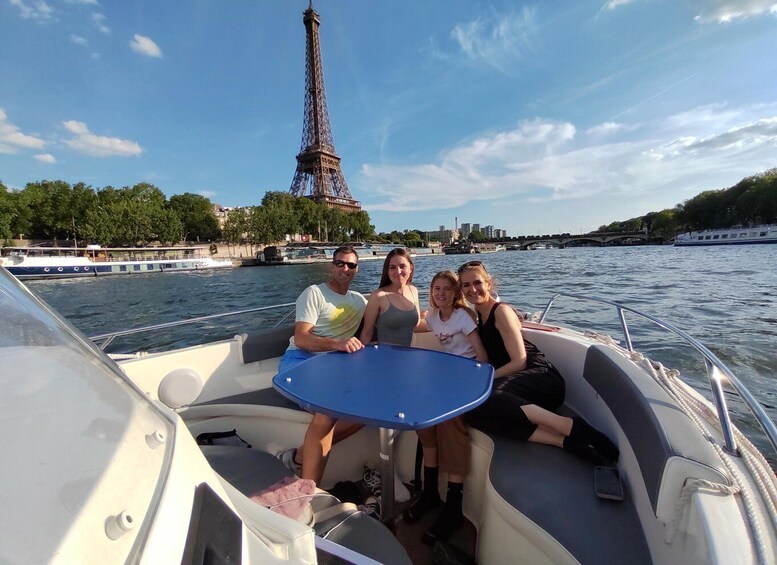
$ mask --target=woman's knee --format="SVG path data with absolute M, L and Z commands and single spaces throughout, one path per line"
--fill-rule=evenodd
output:
M 329 416 L 323 414 L 315 413 L 309 425 L 308 430 L 309 432 L 321 437 L 325 436 L 333 431 L 337 420 Z
M 433 426 L 433 427 L 416 430 L 417 435 L 421 444 L 423 448 L 429 449 L 438 447 L 437 434 L 437 426 Z

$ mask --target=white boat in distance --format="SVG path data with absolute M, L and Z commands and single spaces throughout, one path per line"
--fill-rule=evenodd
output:
M 321 490 L 303 502 L 296 520 L 272 511 L 273 504 L 256 502 L 257 494 L 291 474 L 272 453 L 300 445 L 312 416 L 277 393 L 271 383 L 294 326 L 289 324 L 262 332 L 173 350 L 121 356 L 117 364 L 98 349 L 123 335 L 158 332 L 159 344 L 169 343 L 170 323 L 86 338 L 12 277 L 0 270 L 0 397 L 4 402 L 6 452 L 15 455 L 15 463 L 0 466 L 1 481 L 8 486 L 0 519 L 0 555 L 11 563 L 177 563 L 204 562 L 203 554 L 222 556 L 229 563 L 363 563 L 432 563 L 430 548 L 425 554 L 400 540 L 420 538 L 419 524 L 396 523 L 397 535 L 355 506 Z M 613 439 L 620 450 L 618 465 L 625 493 L 622 501 L 602 500 L 595 495 L 593 465 L 558 448 L 512 440 L 470 429 L 472 467 L 464 490 L 464 513 L 471 525 L 460 529 L 450 542 L 460 548 L 468 533 L 478 536 L 470 561 L 491 565 L 519 563 L 713 563 L 777 563 L 777 481 L 764 456 L 731 424 L 723 383 L 735 390 L 756 417 L 772 444 L 777 446 L 777 429 L 751 394 L 713 353 L 680 329 L 623 305 L 590 297 L 599 308 L 610 309 L 622 323 L 621 345 L 606 334 L 577 331 L 547 323 L 551 306 L 558 298 L 586 299 L 577 295 L 557 295 L 523 332 L 566 377 L 565 413 L 579 414 Z M 671 370 L 634 349 L 625 317 L 659 324 L 675 342 L 690 345 L 705 360 L 714 403 L 709 402 Z M 378 452 L 378 430 L 366 427 L 334 447 L 321 486 L 362 479 L 365 462 L 373 469 L 386 459 Z M 403 432 L 393 441 L 397 475 L 408 483 L 417 461 L 415 432 Z M 207 317 L 237 314 L 281 319 L 293 303 Z M 433 334 L 415 334 L 413 347 L 440 348 Z M 224 437 L 231 445 L 197 445 L 202 437 Z
M 38 279 L 171 272 L 232 267 L 233 263 L 228 260 L 217 260 L 211 257 L 206 246 L 170 247 L 104 248 L 98 245 L 89 245 L 84 248 L 54 247 L 4 247 L 0 259 L 0 266 L 5 267 L 11 274 L 21 279 Z
M 700 246 L 723 245 L 756 244 L 762 244 L 777 243 L 777 225 L 760 225 L 758 226 L 694 231 L 678 235 L 674 242 L 674 246 Z

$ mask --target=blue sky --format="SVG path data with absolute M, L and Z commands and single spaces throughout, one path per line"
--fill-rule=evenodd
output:
M 703 190 L 728 187 L 744 177 L 777 166 L 777 3 L 773 0 L 703 0 L 519 1 L 315 0 L 314 6 L 321 16 L 321 49 L 333 137 L 351 193 L 367 209 L 378 231 L 411 228 L 430 230 L 467 222 L 507 229 L 509 235 L 579 231 L 674 206 Z M 45 178 L 87 183 L 96 188 L 151 182 L 168 194 L 199 193 L 224 206 L 258 204 L 266 190 L 289 190 L 302 134 L 305 40 L 302 16 L 308 0 L 0 0 L 0 181 L 14 189 Z

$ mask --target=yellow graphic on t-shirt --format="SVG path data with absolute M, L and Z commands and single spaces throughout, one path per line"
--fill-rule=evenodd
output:
M 335 307 L 332 313 L 330 325 L 335 332 L 352 333 L 358 325 L 359 315 L 355 308 L 348 304 L 337 307 Z

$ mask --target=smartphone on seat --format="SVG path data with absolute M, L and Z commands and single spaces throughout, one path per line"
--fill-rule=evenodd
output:
M 614 467 L 604 467 L 598 466 L 594 468 L 595 490 L 597 496 L 604 499 L 622 501 L 624 497 L 623 485 L 621 480 L 619 470 Z

